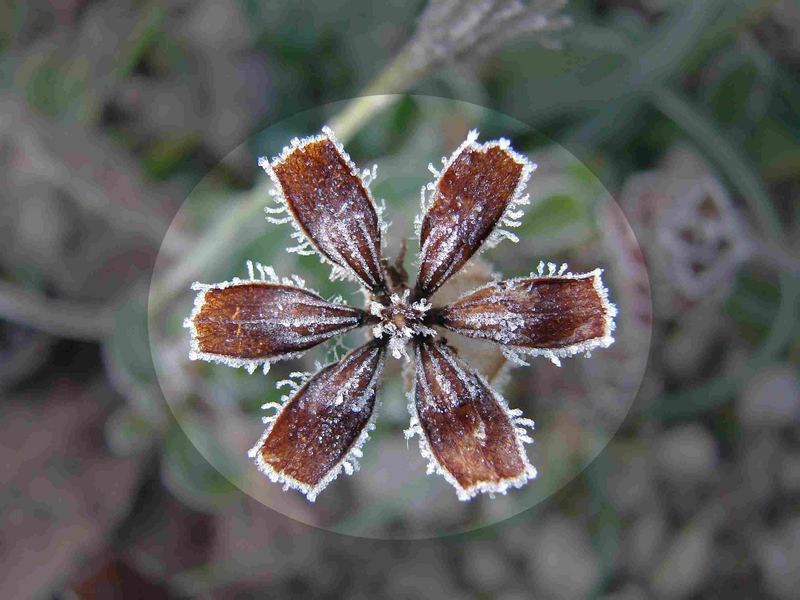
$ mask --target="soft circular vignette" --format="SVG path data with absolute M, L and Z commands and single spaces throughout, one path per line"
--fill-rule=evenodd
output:
M 301 523 L 352 536 L 382 539 L 421 539 L 460 533 L 498 523 L 533 507 L 574 479 L 603 449 L 624 420 L 642 382 L 649 352 L 652 319 L 649 282 L 638 243 L 621 209 L 596 176 L 571 153 L 518 120 L 471 103 L 430 96 L 406 95 L 384 101 L 385 108 L 344 145 L 360 169 L 379 167 L 371 192 L 387 206 L 384 215 L 390 224 L 383 255 L 393 260 L 404 237 L 408 243 L 406 267 L 413 282 L 416 277 L 417 242 L 413 222 L 419 207 L 419 189 L 432 179 L 427 166 L 450 154 L 472 128 L 480 130 L 480 142 L 509 136 L 515 149 L 540 165 L 527 185 L 531 200 L 517 232 L 519 243 L 504 241 L 465 268 L 465 288 L 477 288 L 491 271 L 509 279 L 535 272 L 540 261 L 565 263 L 573 273 L 604 269 L 604 281 L 619 312 L 614 344 L 587 357 L 565 358 L 560 369 L 544 357 L 529 358 L 530 367 L 502 365 L 490 380 L 512 407 L 537 423 L 526 453 L 540 475 L 521 489 L 511 489 L 507 494 L 461 502 L 452 487 L 438 475 L 426 475 L 427 461 L 402 433 L 409 425 L 406 392 L 408 381 L 400 361 L 388 358 L 377 404 L 376 428 L 364 446 L 360 469 L 351 476 L 341 475 L 311 504 L 300 494 L 268 481 L 247 455 L 264 430 L 261 405 L 277 401 L 285 392 L 275 386 L 294 372 L 313 371 L 315 360 L 325 365 L 334 358 L 331 341 L 299 358 L 276 363 L 268 374 L 189 360 L 189 333 L 181 325 L 192 309 L 195 293 L 188 285 L 166 306 L 151 292 L 148 319 L 150 345 L 158 383 L 182 430 L 204 458 L 232 484 L 267 507 Z M 246 259 L 272 265 L 280 277 L 298 274 L 325 297 L 341 294 L 350 305 L 361 307 L 365 300 L 354 283 L 328 281 L 328 268 L 315 256 L 299 257 L 284 250 L 293 243 L 290 226 L 269 224 L 261 211 L 234 235 L 234 244 L 200 265 L 190 279 L 210 283 L 246 276 Z M 202 233 L 234 206 L 225 205 L 235 194 L 225 189 L 225 159 L 204 177 L 182 204 L 162 242 L 163 249 L 187 227 Z M 298 113 L 259 132 L 231 152 L 263 155 L 273 157 L 293 138 L 314 135 L 346 106 L 345 100 Z M 494 356 L 496 346 L 447 334 L 468 359 Z M 399 106 L 413 113 L 413 126 L 399 135 L 387 129 Z M 569 223 L 557 211 L 565 198 L 586 212 Z M 173 266 L 162 250 L 156 260 L 152 281 L 160 281 Z M 258 169 L 255 186 L 265 190 L 263 204 L 270 204 L 268 176 Z M 362 146 L 391 146 L 385 156 L 362 155 Z M 363 341 L 363 331 L 346 335 L 348 349 Z M 536 142 L 534 151 L 515 142 L 519 139 Z M 434 305 L 445 302 L 435 294 Z

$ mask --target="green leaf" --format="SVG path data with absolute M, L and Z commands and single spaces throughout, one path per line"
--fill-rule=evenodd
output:
M 758 159 L 760 168 L 764 171 L 766 179 L 773 181 L 786 181 L 797 177 L 800 173 L 800 150 L 797 143 L 797 132 L 792 131 L 786 123 L 772 118 L 768 118 L 763 120 L 747 140 L 747 150 Z
M 715 83 L 708 93 L 708 99 L 713 111 L 717 116 L 720 123 L 728 125 L 733 124 L 742 119 L 745 115 L 751 94 L 756 83 L 758 74 L 754 64 L 739 64 L 729 67 Z

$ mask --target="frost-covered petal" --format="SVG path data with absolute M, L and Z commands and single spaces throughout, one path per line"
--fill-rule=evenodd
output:
M 477 132 L 470 132 L 469 137 L 454 153 L 437 176 L 436 181 L 423 189 L 423 215 L 419 229 L 421 252 L 416 296 L 427 296 L 433 293 L 476 252 L 499 231 L 496 227 L 504 222 L 512 226 L 519 224 L 516 220 L 521 214 L 513 210 L 515 205 L 527 203 L 522 193 L 534 166 L 526 158 L 512 150 L 507 139 L 477 144 Z M 426 188 L 431 194 L 426 197 Z
M 384 274 L 381 265 L 381 244 L 382 224 L 367 184 L 329 128 L 324 128 L 322 134 L 302 140 L 296 140 L 271 162 L 261 159 L 260 164 L 269 174 L 275 184 L 279 203 L 286 208 L 298 227 L 299 231 L 322 257 L 344 273 L 353 276 L 373 292 L 379 293 L 385 290 Z M 301 244 L 298 251 L 305 252 L 305 246 Z
M 272 480 L 301 491 L 312 501 L 344 468 L 349 474 L 357 467 L 356 458 L 373 425 L 376 408 L 377 389 L 383 368 L 385 345 L 376 339 L 347 354 L 338 362 L 326 366 L 302 385 L 297 391 L 279 410 L 262 437 L 250 452 L 262 472 Z
M 607 292 L 602 282 L 600 269 L 588 273 L 578 274 L 565 273 L 565 265 L 559 274 L 551 263 L 548 273 L 544 268 L 528 277 L 490 283 L 467 294 L 448 306 L 434 311 L 431 316 L 433 322 L 466 336 L 490 340 L 522 353 L 547 356 L 557 363 L 559 358 L 611 345 L 616 309 L 609 301 Z
M 429 462 L 429 472 L 437 472 L 456 488 L 460 500 L 467 500 L 479 493 L 505 493 L 509 487 L 520 487 L 528 480 L 536 476 L 536 470 L 529 463 L 522 444 L 531 441 L 523 428 L 533 423 L 519 417 L 520 411 L 510 411 L 505 401 L 475 370 L 458 358 L 454 351 L 443 342 L 420 340 L 415 344 L 415 379 L 413 395 L 409 408 L 412 415 L 411 432 L 420 435 L 420 449 Z
M 328 302 L 312 291 L 288 284 L 252 279 L 245 281 L 238 280 L 212 285 L 196 283 L 192 288 L 198 290 L 193 312 L 186 322 L 191 331 L 191 344 L 190 359 L 216 362 L 236 367 L 245 367 L 251 372 L 263 364 L 266 370 L 271 362 L 296 356 L 312 347 L 362 324 L 365 316 L 361 310 L 344 305 Z

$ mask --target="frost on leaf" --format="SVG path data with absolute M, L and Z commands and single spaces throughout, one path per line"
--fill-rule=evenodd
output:
M 609 346 L 613 341 L 615 306 L 608 301 L 607 292 L 602 283 L 600 269 L 584 274 L 565 273 L 565 265 L 557 273 L 553 264 L 547 273 L 543 265 L 539 272 L 529 277 L 493 282 L 467 294 L 435 314 L 436 323 L 466 336 L 489 340 L 526 354 L 546 356 L 558 364 L 558 358 Z
M 369 289 L 378 294 L 386 288 L 380 262 L 381 254 L 381 222 L 367 185 L 341 146 L 335 139 L 331 130 L 326 128 L 321 135 L 296 141 L 271 163 L 262 158 L 260 165 L 268 172 L 276 186 L 279 201 L 294 219 L 299 230 L 295 237 L 307 239 L 296 250 L 302 253 L 313 251 L 308 242 L 318 251 L 321 257 L 346 274 L 351 274 Z
M 296 356 L 300 353 L 337 335 L 359 326 L 363 321 L 364 313 L 358 309 L 325 301 L 315 293 L 295 286 L 254 279 L 244 281 L 235 281 L 214 285 L 196 284 L 192 287 L 199 291 L 192 314 L 186 322 L 192 333 L 190 358 L 222 363 L 231 366 L 243 366 L 252 372 L 261 364 L 268 366 L 270 362 Z
M 420 435 L 420 449 L 429 462 L 429 471 L 441 474 L 454 486 L 460 499 L 467 500 L 479 493 L 505 493 L 509 487 L 521 487 L 527 480 L 536 477 L 536 471 L 529 463 L 523 447 L 524 442 L 530 442 L 524 427 L 532 425 L 531 421 L 519 417 L 520 411 L 510 411 L 505 402 L 476 371 L 458 358 L 454 351 L 442 342 L 434 342 L 423 339 L 415 343 L 415 378 L 413 398 L 409 408 L 412 414 L 411 432 Z
M 445 164 L 440 174 L 435 171 L 438 179 L 427 187 L 431 197 L 426 198 L 423 187 L 423 216 L 419 230 L 421 250 L 417 290 L 418 297 L 432 294 L 474 254 L 486 242 L 497 241 L 499 234 L 515 239 L 512 234 L 495 228 L 499 225 L 516 226 L 522 214 L 514 206 L 527 203 L 527 198 L 522 197 L 522 192 L 534 167 L 527 159 L 511 150 L 507 140 L 477 144 L 475 131 L 468 138 Z
M 378 384 L 381 376 L 385 352 L 383 343 L 373 340 L 348 354 L 338 362 L 323 368 L 304 383 L 280 409 L 259 441 L 250 452 L 259 467 L 271 480 L 301 491 L 312 501 L 343 469 L 349 474 L 357 468 L 357 459 L 373 425 Z

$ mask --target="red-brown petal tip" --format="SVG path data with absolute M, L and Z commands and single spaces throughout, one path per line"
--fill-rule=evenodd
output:
M 482 144 L 477 143 L 477 132 L 472 131 L 465 142 L 457 149 L 446 163 L 434 182 L 423 188 L 423 213 L 419 231 L 421 249 L 419 274 L 417 284 L 417 296 L 430 296 L 486 243 L 496 242 L 503 237 L 516 238 L 506 230 L 496 229 L 498 225 L 513 227 L 519 224 L 520 211 L 515 210 L 515 206 L 528 203 L 522 192 L 535 166 L 524 157 L 511 149 L 508 141 L 503 139 Z M 430 196 L 426 198 L 425 191 L 430 191 Z
M 574 274 L 566 272 L 566 264 L 558 270 L 552 262 L 546 268 L 542 262 L 537 273 L 533 273 L 528 277 L 490 283 L 465 295 L 436 314 L 437 323 L 465 336 L 489 340 L 503 345 L 510 350 L 533 356 L 543 355 L 559 366 L 561 358 L 609 346 L 613 343 L 614 319 L 617 313 L 616 307 L 608 300 L 608 293 L 602 282 L 600 268 L 588 273 Z
M 528 460 L 522 444 L 531 441 L 524 428 L 533 425 L 531 421 L 521 418 L 521 411 L 509 409 L 506 403 L 475 370 L 459 359 L 453 350 L 444 343 L 422 340 L 415 343 L 415 372 L 414 395 L 409 407 L 412 417 L 407 435 L 419 434 L 421 454 L 429 460 L 428 473 L 437 472 L 455 487 L 459 499 L 467 501 L 479 493 L 505 493 L 510 487 L 520 487 L 536 476 L 536 470 Z
M 271 163 L 262 158 L 259 163 L 267 172 L 275 185 L 278 203 L 287 210 L 297 229 L 294 236 L 302 244 L 292 249 L 302 254 L 317 252 L 321 258 L 334 266 L 333 276 L 340 275 L 355 278 L 375 293 L 382 293 L 385 289 L 384 273 L 381 264 L 381 239 L 383 224 L 370 192 L 368 185 L 330 129 L 326 127 L 321 134 L 301 140 L 295 139 Z M 267 211 L 279 212 L 280 208 Z
M 348 354 L 338 362 L 325 367 L 305 382 L 280 408 L 275 416 L 266 420 L 270 423 L 264 434 L 250 452 L 260 470 L 272 481 L 300 491 L 311 501 L 344 469 L 350 475 L 357 467 L 357 459 L 361 454 L 360 448 L 368 438 L 369 431 L 374 428 L 377 390 L 383 367 L 385 345 L 378 340 L 373 340 Z
M 193 311 L 184 324 L 191 330 L 190 358 L 246 368 L 251 373 L 261 365 L 266 372 L 272 362 L 298 356 L 310 348 L 363 324 L 364 313 L 359 309 L 326 301 L 317 294 L 299 286 L 301 280 L 278 280 L 271 269 L 257 265 L 263 279 L 255 279 L 252 263 L 248 263 L 251 278 L 211 285 L 195 283 L 192 287 L 198 291 Z

